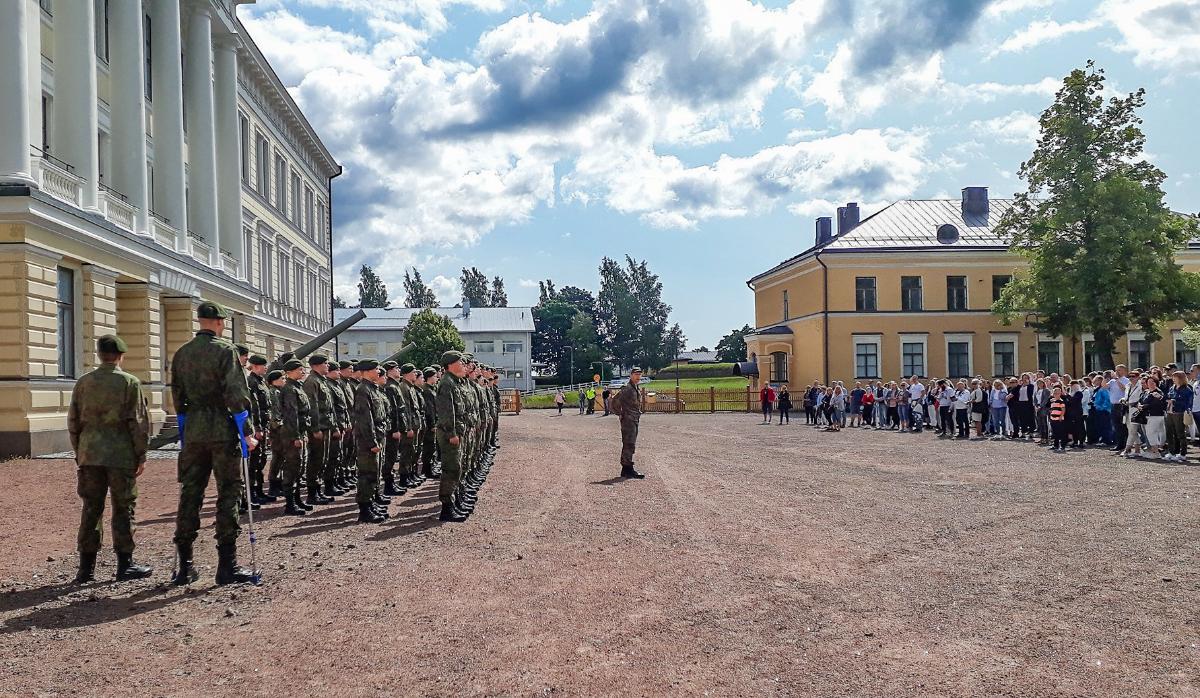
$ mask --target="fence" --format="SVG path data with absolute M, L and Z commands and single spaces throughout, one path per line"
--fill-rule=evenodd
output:
M 643 411 L 656 413 L 713 412 L 755 412 L 759 409 L 758 392 L 751 388 L 736 390 L 719 390 L 711 387 L 707 389 L 691 390 L 671 388 L 654 391 L 642 390 Z
M 500 407 L 502 413 L 509 413 L 520 414 L 522 406 L 521 393 L 518 389 L 502 389 L 500 392 L 500 398 L 501 402 Z

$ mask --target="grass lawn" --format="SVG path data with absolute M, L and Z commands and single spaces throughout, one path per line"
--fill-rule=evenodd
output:
M 745 390 L 748 383 L 747 379 L 743 377 L 721 377 L 719 378 L 705 378 L 683 379 L 679 380 L 679 387 L 681 391 L 707 390 L 711 387 L 720 390 Z M 554 408 L 554 398 L 553 393 L 533 396 L 522 396 L 522 408 L 527 409 Z M 651 392 L 673 393 L 676 382 L 672 379 L 661 379 L 642 383 Z M 565 394 L 567 407 L 578 406 L 578 398 L 575 390 Z

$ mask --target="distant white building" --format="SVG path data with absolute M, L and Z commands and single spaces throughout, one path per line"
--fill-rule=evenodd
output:
M 531 344 L 534 327 L 532 308 L 526 307 L 486 308 L 432 308 L 434 312 L 448 317 L 462 336 L 466 347 L 479 361 L 503 370 L 500 387 L 527 390 L 533 389 Z M 339 336 L 337 341 L 339 358 L 353 359 L 364 358 L 382 359 L 395 353 L 405 344 L 405 334 L 410 318 L 422 309 L 406 308 L 364 309 L 367 317 Z M 335 323 L 355 313 L 357 309 L 334 309 Z

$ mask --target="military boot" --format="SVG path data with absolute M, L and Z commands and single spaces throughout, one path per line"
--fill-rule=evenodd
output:
M 78 571 L 74 581 L 78 584 L 94 581 L 94 573 L 97 556 L 97 553 L 87 553 L 81 552 Z
M 299 485 L 297 485 L 292 488 L 293 494 L 293 500 L 297 507 L 307 512 L 311 511 L 315 508 L 308 503 L 304 502 Z
M 283 483 L 279 481 L 271 481 L 267 492 L 267 496 L 272 497 L 279 497 L 284 495 Z
M 439 520 L 445 522 L 463 522 L 467 518 L 457 511 L 455 509 L 452 503 L 448 501 L 444 501 L 442 504 Z
M 325 482 L 324 491 L 325 496 L 331 499 L 345 494 L 344 490 L 339 489 L 333 480 L 329 480 Z
M 393 481 L 390 480 L 385 483 L 383 494 L 389 497 L 405 495 L 406 490 L 397 487 Z
M 636 470 L 631 464 L 627 466 L 623 466 L 621 472 L 620 477 L 634 479 L 644 479 L 645 475 Z
M 369 503 L 359 503 L 359 513 L 358 522 L 363 523 L 381 523 L 384 519 L 377 511 L 373 509 Z
M 288 492 L 285 496 L 285 505 L 284 514 L 291 516 L 303 516 L 307 514 L 307 510 L 298 506 L 296 492 Z
M 116 576 L 116 580 L 123 580 L 142 579 L 151 576 L 153 572 L 153 568 L 148 565 L 139 564 L 134 561 L 132 553 L 117 553 L 118 562 Z
M 386 506 L 376 505 L 372 504 L 372 509 L 381 517 L 386 520 L 390 518 L 390 514 Z
M 376 494 L 373 500 L 374 503 L 381 506 L 389 506 L 392 500 L 390 497 L 384 495 Z
M 278 500 L 278 495 L 269 494 L 264 492 L 261 483 L 255 485 L 254 491 L 255 495 L 260 503 L 274 503 Z
M 322 495 L 318 487 L 316 486 L 310 486 L 308 489 L 307 504 L 311 506 L 316 505 L 324 505 L 332 503 L 333 500 Z
M 191 544 L 182 544 L 177 544 L 178 568 L 171 582 L 177 586 L 181 586 L 189 584 L 198 580 L 199 575 L 193 564 L 193 550 Z
M 215 581 L 217 585 L 251 583 L 255 581 L 255 576 L 251 570 L 238 566 L 236 552 L 236 544 L 223 544 L 217 546 L 219 560 Z

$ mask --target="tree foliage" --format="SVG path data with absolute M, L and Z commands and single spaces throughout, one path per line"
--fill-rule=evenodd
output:
M 574 348 L 574 360 L 577 374 L 580 381 L 590 380 L 596 370 L 593 364 L 603 360 L 604 355 L 599 343 L 599 338 L 596 332 L 594 320 L 589 314 L 582 312 L 575 312 L 567 332 L 568 344 Z
M 429 308 L 438 306 L 438 298 L 434 292 L 423 280 L 419 271 L 414 267 L 411 274 L 406 269 L 403 285 L 405 293 L 404 307 L 411 308 Z
M 667 324 L 671 307 L 662 301 L 662 284 L 657 275 L 652 273 L 644 260 L 639 262 L 627 255 L 624 266 L 611 258 L 603 258 L 600 267 L 600 290 L 596 299 L 596 324 L 603 348 L 623 366 L 640 365 L 652 370 L 668 365 L 686 339 L 678 325 L 669 328 Z
M 488 278 L 474 266 L 469 269 L 463 267 L 460 279 L 460 288 L 463 299 L 469 300 L 472 307 L 490 307 L 491 293 Z
M 1072 338 L 1091 332 L 1102 367 L 1110 368 L 1115 341 L 1133 326 L 1142 330 L 1150 342 L 1159 338 L 1159 323 L 1177 317 L 1195 318 L 1200 310 L 1200 275 L 1184 272 L 1174 260 L 1174 253 L 1196 234 L 1196 221 L 1171 212 L 1164 203 L 1164 173 L 1144 159 L 1145 140 L 1136 111 L 1144 105 L 1144 90 L 1104 101 L 1104 73 L 1089 62 L 1086 68 L 1073 71 L 1065 80 L 1052 105 L 1040 116 L 1040 138 L 1031 158 L 1018 171 L 1030 191 L 1016 195 L 1011 208 L 1003 217 L 997 230 L 1011 241 L 1012 250 L 1028 259 L 1028 267 L 1006 286 L 992 309 L 1007 322 L 1026 313 L 1036 314 L 1039 331 Z
M 465 350 L 465 344 L 461 336 L 449 318 L 427 308 L 411 316 L 405 335 L 405 342 L 415 344 L 414 348 L 404 355 L 405 361 L 411 362 L 418 366 L 436 365 L 440 360 L 442 353 L 449 350 Z
M 504 286 L 504 280 L 499 276 L 495 276 L 492 281 L 492 286 L 488 305 L 491 307 L 507 307 L 508 301 Z
M 569 332 L 578 310 L 573 306 L 562 301 L 552 299 L 533 307 L 533 314 L 535 329 L 532 344 L 532 354 L 535 361 L 547 364 L 559 378 L 559 382 L 565 383 L 570 380 L 570 371 Z
M 715 348 L 717 362 L 743 362 L 747 360 L 747 346 L 745 340 L 745 336 L 753 331 L 748 324 L 739 329 L 735 329 L 721 338 Z
M 362 265 L 360 272 L 360 280 L 358 284 L 359 308 L 387 308 L 389 304 L 387 287 L 371 266 Z
M 343 299 L 335 295 L 332 302 L 332 307 L 342 309 L 347 308 L 347 306 Z

